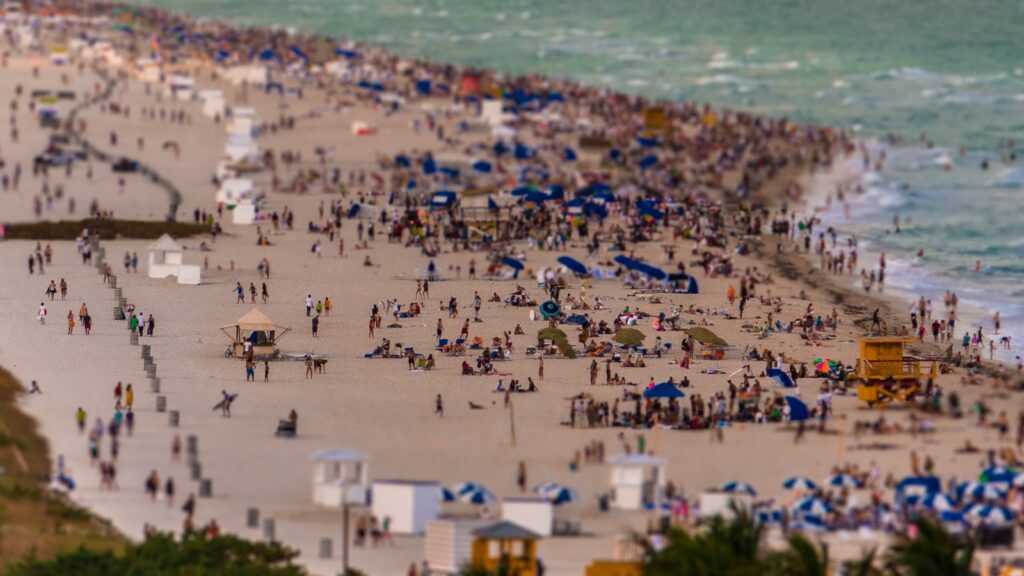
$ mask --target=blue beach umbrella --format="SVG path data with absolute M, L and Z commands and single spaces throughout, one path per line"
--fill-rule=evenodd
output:
M 295 45 L 290 46 L 290 51 L 296 56 L 308 63 L 310 57 L 301 48 Z
M 997 500 L 1003 497 L 1005 493 L 995 485 L 986 483 L 972 482 L 965 482 L 958 485 L 957 492 L 961 499 L 988 500 Z
M 982 520 L 988 524 L 1006 524 L 1012 522 L 1015 517 L 1014 512 L 1009 508 L 1005 506 L 991 505 L 974 505 L 965 510 L 965 515 L 969 518 Z
M 809 478 L 799 476 L 795 476 L 786 479 L 781 486 L 788 490 L 796 490 L 806 492 L 812 491 L 817 489 L 818 485 Z
M 831 506 L 825 501 L 819 498 L 813 497 L 807 497 L 796 501 L 791 508 L 794 512 L 819 516 L 827 513 L 831 511 Z
M 439 489 L 438 500 L 442 502 L 452 502 L 456 501 L 456 494 L 451 490 L 440 485 Z
M 657 145 L 657 140 L 640 136 L 636 136 L 635 140 L 637 144 L 644 148 L 648 148 L 653 147 Z
M 790 410 L 789 417 L 790 421 L 803 421 L 809 419 L 809 412 L 805 403 L 795 396 L 786 396 L 785 399 Z
M 521 186 L 513 189 L 510 193 L 511 195 L 516 197 L 521 196 L 525 196 L 535 191 L 533 188 L 526 186 Z
M 646 169 L 651 167 L 658 163 L 658 159 L 657 155 L 651 154 L 641 159 L 638 164 L 639 168 Z
M 451 492 L 453 492 L 456 497 L 460 497 L 468 493 L 481 490 L 486 490 L 486 488 L 481 484 L 473 482 L 462 482 L 452 487 Z
M 551 199 L 563 199 L 565 194 L 564 187 L 560 184 L 553 184 L 549 186 L 548 193 L 548 197 Z
M 569 147 L 565 147 L 563 150 L 563 159 L 568 162 L 577 161 L 577 153 L 573 149 Z
M 492 172 L 493 167 L 491 163 L 487 161 L 483 160 L 478 160 L 473 162 L 471 166 L 475 171 L 482 173 L 488 173 Z
M 953 510 L 954 506 L 953 501 L 946 495 L 942 493 L 931 493 L 923 497 L 919 502 L 920 506 L 926 509 L 943 512 Z
M 584 264 L 569 256 L 562 256 L 557 259 L 558 263 L 564 266 L 573 273 L 580 275 L 588 275 L 588 269 Z
M 785 388 L 794 388 L 795 385 L 788 374 L 782 370 L 777 368 L 769 368 L 765 374 L 773 379 Z
M 502 260 L 502 264 L 510 267 L 518 271 L 525 269 L 523 263 L 513 258 L 509 257 L 504 257 Z
M 829 477 L 826 481 L 827 486 L 839 487 L 858 488 L 860 485 L 859 481 L 851 475 L 847 474 L 838 474 Z
M 745 493 L 756 497 L 756 490 L 749 483 L 735 481 L 722 484 L 721 491 L 728 493 Z
M 497 499 L 494 494 L 481 487 L 479 489 L 463 493 L 459 495 L 459 499 L 463 502 L 476 505 L 483 505 L 496 503 Z
M 681 398 L 685 396 L 684 393 L 673 385 L 667 382 L 661 382 L 645 390 L 643 394 L 644 398 L 665 398 L 669 399 L 674 398 Z
M 394 157 L 395 164 L 400 167 L 407 168 L 411 166 L 411 162 L 407 156 L 399 154 Z

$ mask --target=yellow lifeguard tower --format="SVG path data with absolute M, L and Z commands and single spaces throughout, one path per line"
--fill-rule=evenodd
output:
M 473 532 L 474 540 L 472 546 L 470 565 L 473 569 L 489 574 L 515 574 L 519 576 L 537 576 L 537 541 L 542 537 L 538 534 L 509 521 L 504 521 L 477 529 Z
M 918 342 L 916 339 L 903 337 L 897 338 L 874 337 L 859 339 L 859 355 L 853 377 L 858 382 L 858 398 L 872 407 L 883 407 L 895 401 L 911 401 L 919 388 L 920 379 L 933 378 L 937 376 L 937 365 L 934 359 L 910 356 L 905 353 L 906 344 Z M 931 362 L 927 373 L 921 369 L 924 362 Z

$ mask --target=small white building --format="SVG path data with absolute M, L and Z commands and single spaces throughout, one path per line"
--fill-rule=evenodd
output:
M 472 532 L 493 522 L 487 520 L 470 518 L 457 518 L 432 521 L 428 523 L 424 540 L 424 549 L 423 558 L 428 564 L 432 572 L 455 573 L 462 569 L 470 560 L 472 549 L 472 544 L 475 538 Z
M 642 454 L 633 454 L 613 457 L 608 461 L 612 466 L 610 479 L 611 485 L 611 496 L 610 503 L 612 507 L 623 510 L 642 510 L 648 505 L 656 506 L 664 499 L 664 491 L 667 480 L 665 473 L 666 459 Z
M 243 199 L 235 205 L 232 211 L 232 223 L 236 225 L 250 225 L 254 223 L 257 217 L 257 210 L 256 206 L 251 199 Z
M 256 112 L 253 108 L 247 107 L 240 107 L 231 109 L 231 118 L 226 127 L 227 132 L 231 135 L 239 135 L 251 138 L 255 134 L 256 120 Z
M 224 95 L 221 90 L 204 90 L 199 92 L 198 96 L 202 104 L 202 113 L 206 116 L 212 118 L 218 116 L 223 118 L 226 110 L 226 103 Z
M 167 94 L 173 98 L 183 101 L 191 100 L 195 92 L 195 81 L 191 76 L 179 74 L 174 74 L 169 77 L 167 81 Z
M 230 178 L 222 181 L 219 189 L 216 195 L 216 201 L 220 204 L 226 205 L 230 208 L 234 208 L 245 200 L 251 200 L 254 188 L 252 180 L 245 178 Z
M 176 277 L 179 284 L 197 285 L 201 284 L 201 268 L 196 265 L 184 265 L 183 256 L 184 249 L 168 234 L 164 234 L 153 244 L 148 247 L 148 274 L 150 278 L 162 279 L 171 276 Z
M 438 482 L 398 480 L 378 480 L 373 482 L 372 493 L 372 503 L 373 515 L 382 520 L 388 516 L 391 520 L 390 528 L 392 532 L 400 534 L 424 534 L 428 523 L 438 518 L 440 513 L 441 488 Z
M 241 160 L 254 158 L 259 154 L 259 149 L 254 139 L 250 136 L 239 134 L 231 134 L 225 146 L 225 154 L 231 161 L 236 162 Z
M 364 453 L 346 450 L 326 450 L 313 455 L 314 466 L 313 475 L 313 502 L 321 506 L 339 508 L 345 504 L 354 505 L 367 505 L 368 481 L 368 456 Z
M 502 500 L 501 513 L 502 520 L 508 521 L 528 529 L 547 538 L 552 535 L 554 520 L 553 505 L 551 501 L 539 498 L 506 498 Z

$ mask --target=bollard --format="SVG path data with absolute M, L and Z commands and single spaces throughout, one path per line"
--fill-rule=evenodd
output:
M 130 344 L 133 345 L 138 345 L 139 341 L 139 336 L 137 332 L 135 331 L 131 331 L 130 334 Z
M 327 560 L 332 558 L 333 554 L 333 540 L 329 538 L 321 538 L 319 542 L 319 558 Z
M 152 358 L 151 353 L 151 345 L 141 345 L 141 357 L 145 359 L 148 358 Z
M 158 395 L 156 398 L 156 408 L 157 412 L 161 413 L 166 411 L 166 396 L 162 395 Z
M 270 541 L 274 541 L 276 538 L 276 529 L 275 522 L 273 518 L 265 518 L 263 521 L 263 532 L 264 538 Z
M 116 301 L 120 301 L 122 297 L 122 288 L 115 288 L 114 291 L 114 300 Z
M 155 393 L 159 393 L 161 388 L 160 383 L 160 378 L 154 377 L 149 379 L 150 381 L 150 386 L 151 392 Z
M 259 528 L 259 523 L 260 513 L 258 508 L 248 508 L 246 515 L 246 523 L 247 527 L 252 528 Z
M 199 496 L 202 498 L 208 498 L 212 497 L 212 479 L 200 479 Z
M 187 454 L 192 455 L 198 455 L 198 437 L 195 435 L 188 435 L 186 439 L 186 444 Z
M 151 378 L 156 377 L 156 366 L 155 364 L 151 364 L 146 368 L 147 376 L 147 377 Z
M 108 279 L 108 286 L 111 288 L 116 288 L 117 284 L 116 283 L 117 278 L 116 275 L 110 275 Z
M 192 480 L 195 481 L 200 481 L 202 478 L 202 468 L 201 464 L 197 461 L 191 461 L 190 475 Z
M 180 416 L 179 411 L 175 410 L 171 410 L 173 411 L 169 411 L 169 425 L 173 427 L 178 427 L 179 425 Z
M 122 321 L 126 319 L 124 311 L 121 306 L 113 306 L 113 319 Z
M 121 299 L 120 297 L 119 303 L 122 308 L 126 308 L 127 306 L 127 299 L 123 297 Z

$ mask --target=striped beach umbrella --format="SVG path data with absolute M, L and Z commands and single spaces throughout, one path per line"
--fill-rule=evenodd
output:
M 808 497 L 796 501 L 791 508 L 793 512 L 818 516 L 826 514 L 831 511 L 832 507 L 823 499 L 812 497 Z
M 858 488 L 860 485 L 859 481 L 851 475 L 847 474 L 837 474 L 829 477 L 826 481 L 827 486 L 839 487 Z
M 1006 524 L 1013 521 L 1015 517 L 1014 513 L 1009 507 L 994 505 L 974 505 L 966 508 L 965 515 L 969 518 L 978 521 L 982 521 L 987 524 Z
M 453 486 L 451 490 L 455 495 L 455 496 L 460 498 L 465 494 L 481 490 L 487 490 L 484 486 L 480 484 L 472 482 L 463 482 Z
M 920 506 L 928 510 L 932 510 L 941 512 L 953 510 L 954 508 L 953 501 L 946 495 L 942 493 L 930 493 L 920 500 Z
M 495 495 L 484 488 L 480 487 L 478 489 L 463 493 L 458 496 L 460 501 L 475 505 L 483 505 L 496 503 L 497 499 Z
M 961 499 L 984 500 L 996 500 L 1000 499 L 1004 496 L 1004 492 L 995 485 L 987 483 L 971 482 L 964 482 L 958 487 L 957 491 Z
M 728 493 L 745 493 L 755 497 L 757 494 L 756 490 L 750 484 L 743 482 L 728 482 L 721 487 L 721 491 Z
M 816 490 L 819 486 L 809 478 L 799 476 L 795 476 L 786 479 L 783 483 L 783 488 L 790 490 L 795 490 L 805 492 Z
M 442 486 L 439 486 L 438 491 L 438 500 L 441 502 L 452 502 L 456 501 L 456 494 L 451 490 Z

